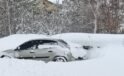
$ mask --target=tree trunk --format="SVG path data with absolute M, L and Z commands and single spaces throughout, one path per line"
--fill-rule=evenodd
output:
M 8 27 L 9 35 L 13 34 L 12 33 L 10 21 L 10 9 L 9 4 L 9 0 L 6 0 L 6 8 L 8 19 Z

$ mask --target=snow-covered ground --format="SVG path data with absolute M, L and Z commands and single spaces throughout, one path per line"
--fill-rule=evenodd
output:
M 119 35 L 101 34 L 91 34 L 73 33 L 67 33 L 65 34 L 61 34 L 52 36 L 52 38 L 58 38 L 63 39 L 67 41 L 72 41 L 70 42 L 78 43 L 82 45 L 92 45 L 95 47 L 90 51 L 88 51 L 88 53 L 91 58 L 88 60 L 76 61 L 64 63 L 58 62 L 53 62 L 45 63 L 41 61 L 26 60 L 10 59 L 0 59 L 0 76 L 124 76 L 124 50 L 123 52 L 124 46 L 124 35 Z M 42 35 L 14 35 L 0 39 L 0 50 L 4 50 L 6 49 L 13 48 L 20 43 L 29 39 L 40 38 L 46 38 L 46 36 Z M 97 46 L 100 46 L 100 48 L 97 48 Z M 18 43 L 16 42 L 19 41 Z

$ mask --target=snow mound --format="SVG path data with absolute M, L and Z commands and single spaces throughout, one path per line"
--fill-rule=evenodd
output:
M 54 38 L 63 39 L 63 40 L 72 42 L 77 43 L 82 45 L 86 45 L 99 46 L 104 46 L 110 44 L 124 44 L 124 35 L 122 34 L 95 34 L 81 33 L 65 33 L 61 34 L 53 35 L 52 38 Z
M 124 50 L 123 52 L 124 47 L 123 46 L 119 46 L 115 48 L 112 48 L 116 46 L 109 46 L 100 50 L 102 51 L 107 51 L 105 56 L 97 59 L 88 60 L 72 62 L 63 63 L 59 62 L 60 63 L 53 62 L 45 63 L 41 61 L 26 60 L 10 59 L 0 59 L 0 68 L 1 66 L 0 72 L 0 76 L 84 76 L 82 75 L 87 76 L 124 76 L 123 69 L 124 71 L 124 65 L 123 67 L 124 61 Z
M 90 51 L 88 51 L 91 58 L 91 59 L 88 60 L 76 61 L 64 63 L 60 62 L 52 62 L 46 63 L 42 61 L 25 60 L 13 59 L 0 59 L 0 76 L 124 76 L 124 39 L 124 35 L 119 35 L 101 34 L 91 34 L 73 33 L 67 33 L 65 34 L 61 34 L 52 36 L 52 38 L 58 38 L 73 42 L 78 43 L 82 45 L 86 44 L 88 45 L 90 44 L 94 46 L 98 45 L 99 46 L 100 44 L 100 48 L 95 47 Z M 1 49 L 12 48 L 26 40 L 34 38 L 46 37 L 47 36 L 37 35 L 14 35 L 4 38 L 0 39 L 0 47 Z M 2 46 L 4 45 L 9 45 L 7 46 Z M 73 46 L 75 46 L 74 44 Z

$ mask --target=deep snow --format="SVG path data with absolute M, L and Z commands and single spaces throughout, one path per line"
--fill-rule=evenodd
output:
M 69 33 L 65 34 L 61 34 L 53 36 L 55 38 L 59 38 L 63 39 L 67 41 L 70 41 L 84 45 L 93 45 L 94 47 L 91 51 L 87 51 L 89 52 L 90 59 L 88 60 L 76 61 L 64 63 L 56 62 L 58 63 L 54 62 L 45 63 L 41 61 L 26 60 L 10 59 L 0 59 L 0 76 L 124 76 L 124 50 L 123 52 L 124 46 L 124 35 L 119 35 L 95 34 L 91 34 L 73 33 Z M 18 35 L 12 35 L 11 37 L 7 37 L 0 39 L 0 50 L 7 48 L 14 47 L 15 43 L 17 46 L 16 41 L 21 38 L 23 42 L 23 37 L 29 38 L 27 36 L 27 35 L 22 36 Z M 45 37 L 47 36 L 34 35 L 31 37 L 30 35 L 31 40 L 33 38 Z M 15 39 L 15 41 L 10 41 L 13 39 Z M 97 48 L 97 46 L 100 46 L 100 48 Z M 4 46 L 4 45 L 8 45 L 9 46 Z M 13 46 L 11 45 L 14 44 Z M 25 38 L 24 40 L 26 40 Z
M 56 38 L 63 39 L 63 40 L 72 42 L 77 43 L 82 45 L 86 45 L 99 46 L 104 46 L 112 44 L 123 44 L 124 46 L 124 35 L 122 34 L 92 34 L 82 33 L 84 34 L 80 33 L 65 33 L 61 34 L 53 35 L 52 38 Z

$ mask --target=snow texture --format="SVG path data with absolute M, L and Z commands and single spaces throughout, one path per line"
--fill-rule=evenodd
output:
M 69 62 L 65 63 L 59 62 L 52 62 L 46 63 L 42 61 L 25 60 L 13 59 L 0 59 L 0 76 L 124 76 L 124 50 L 123 52 L 124 46 L 124 35 L 119 35 L 101 34 L 91 34 L 73 33 L 69 33 L 65 34 L 61 34 L 53 36 L 52 38 L 59 38 L 69 41 L 77 43 L 84 45 L 93 45 L 94 47 L 92 50 L 88 51 L 91 58 L 87 60 L 77 61 Z M 28 39 L 43 37 L 47 37 L 46 36 L 38 35 L 30 35 L 28 38 L 27 35 L 14 35 L 0 39 L 0 50 L 4 50 L 10 48 L 11 48 Z M 9 46 L 4 46 L 4 45 L 8 45 Z M 22 41 L 19 40 L 21 39 Z M 100 46 L 99 48 L 97 47 Z M 27 38 L 24 38 L 25 37 Z

